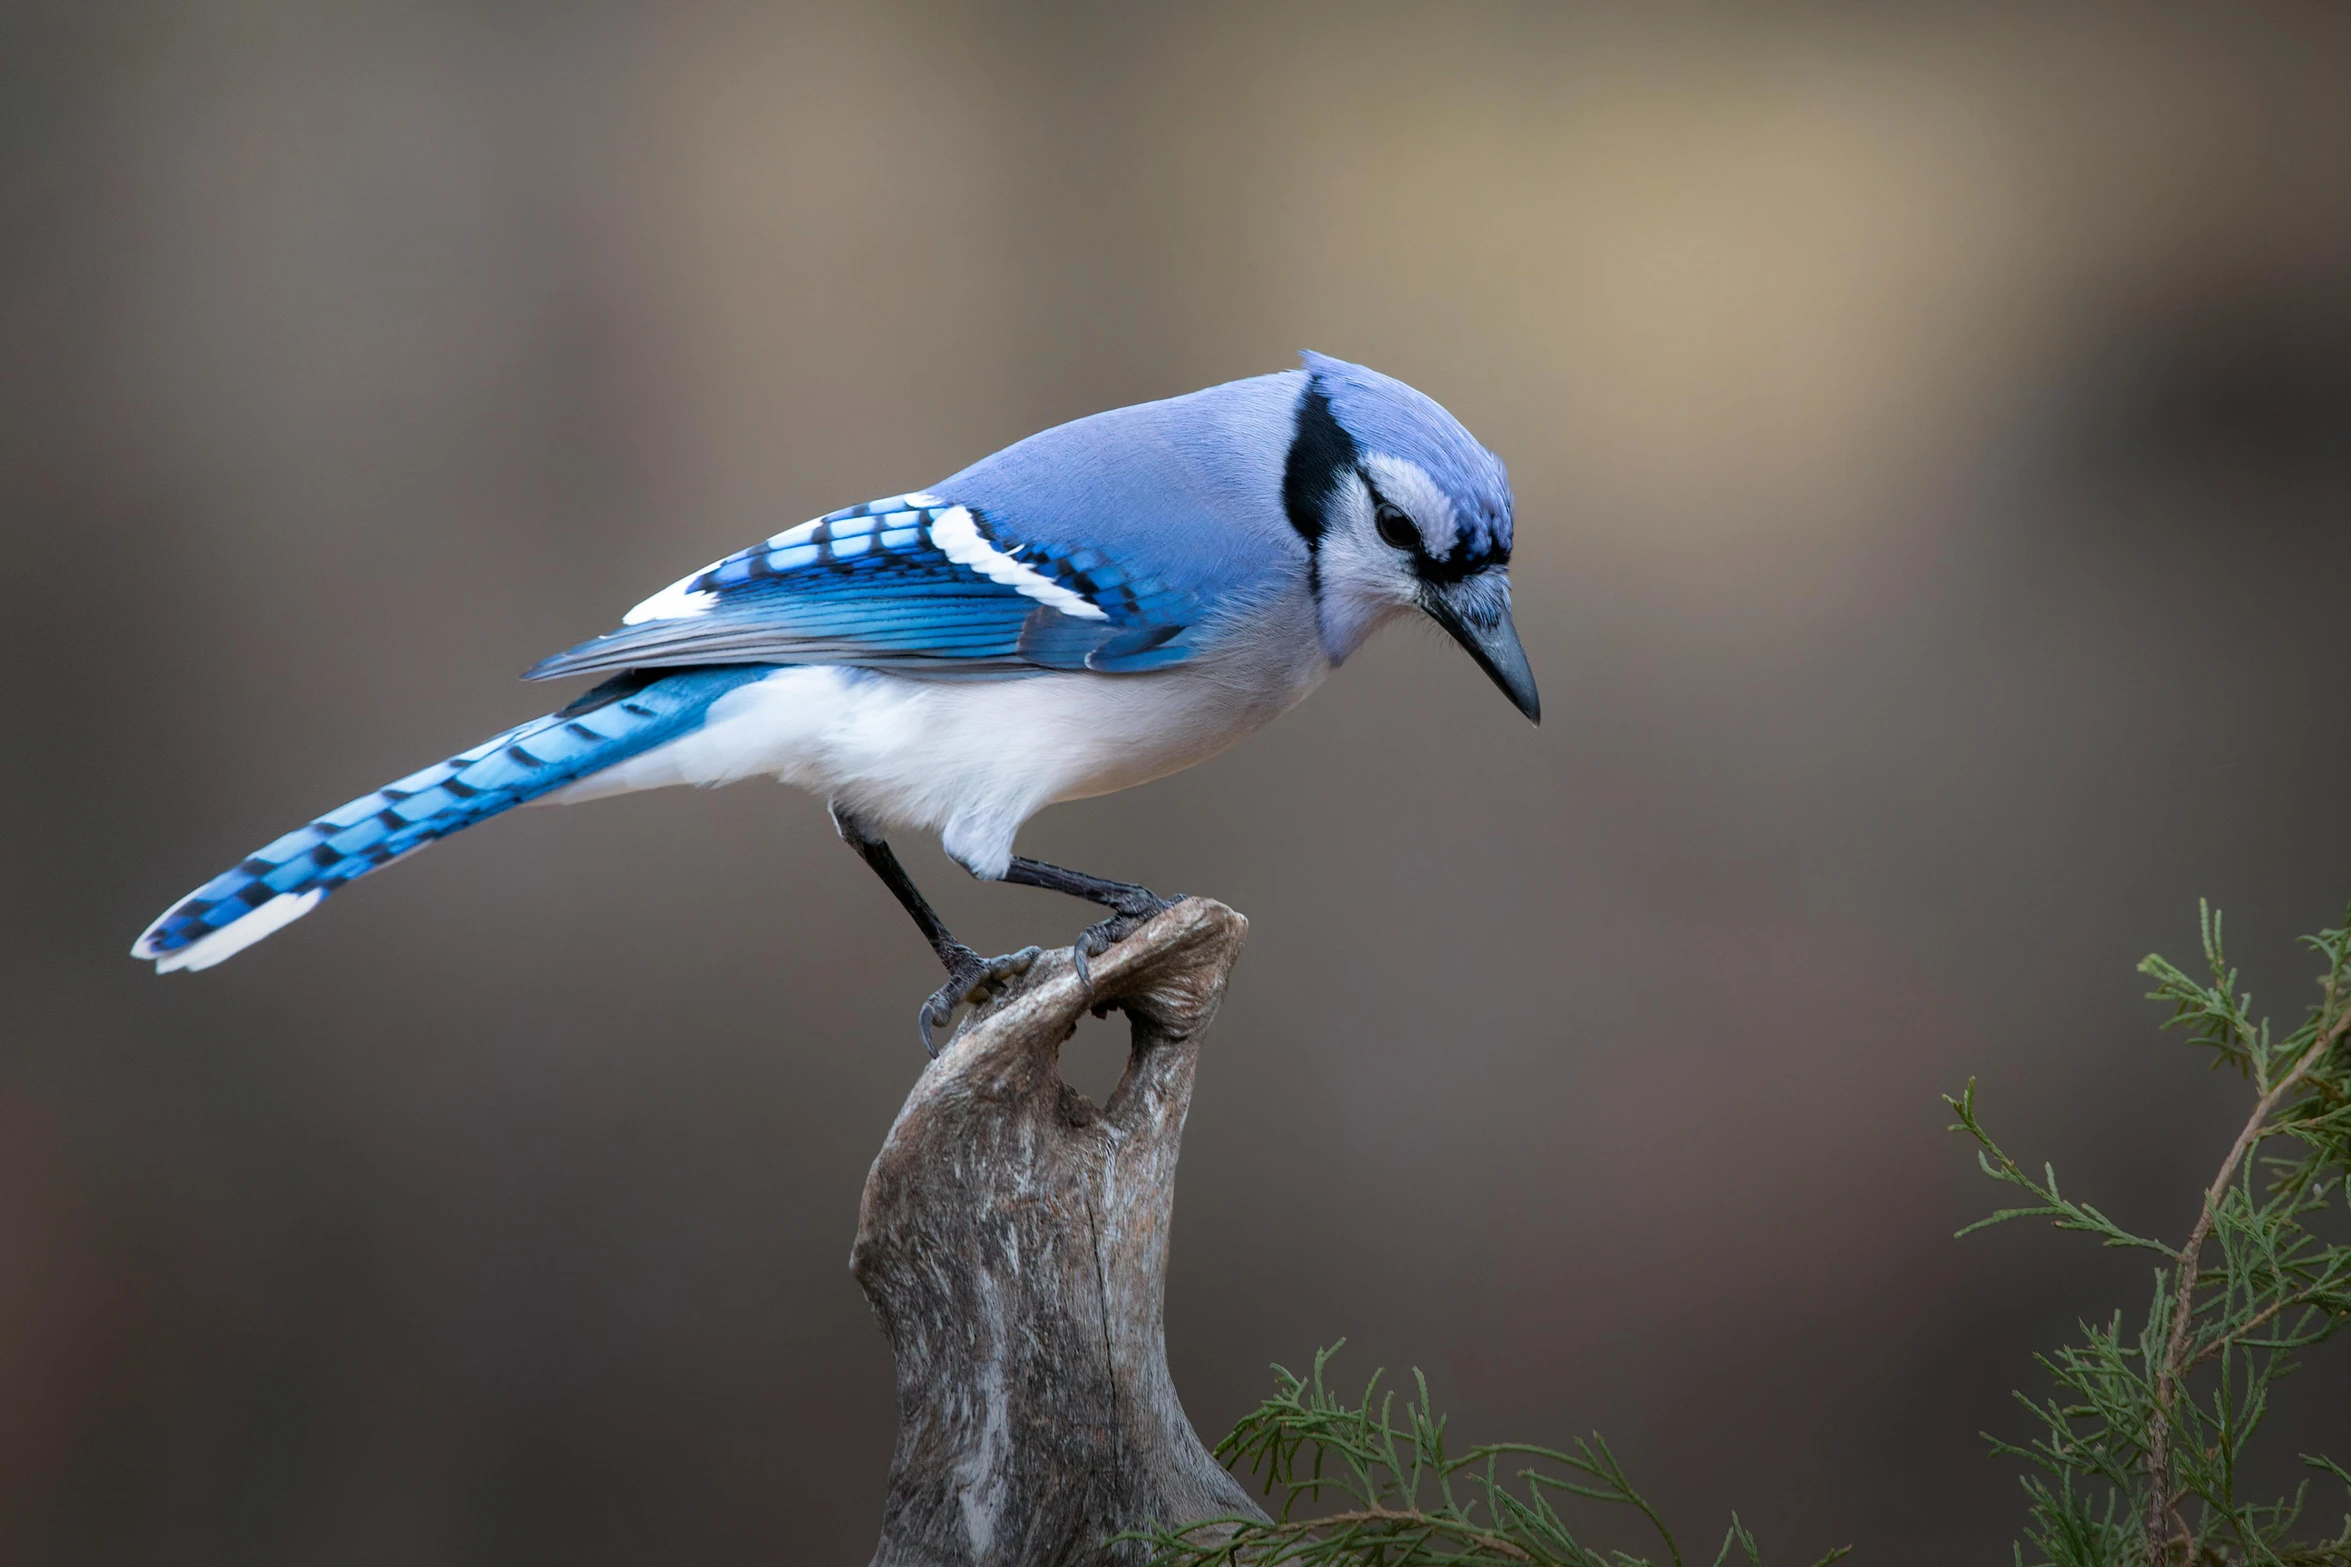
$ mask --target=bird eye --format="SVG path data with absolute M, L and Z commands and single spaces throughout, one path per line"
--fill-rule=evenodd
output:
M 1421 542 L 1418 531 L 1408 516 L 1399 508 L 1383 500 L 1377 506 L 1375 512 L 1375 527 L 1381 539 L 1393 547 L 1409 551 L 1417 549 Z

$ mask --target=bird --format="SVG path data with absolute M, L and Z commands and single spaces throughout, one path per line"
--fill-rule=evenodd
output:
M 1300 702 L 1383 625 L 1418 613 L 1442 627 L 1528 720 L 1540 722 L 1538 690 L 1511 614 L 1512 494 L 1505 465 L 1433 398 L 1366 366 L 1306 351 L 1298 367 L 1080 418 L 1018 441 L 929 487 L 830 512 L 709 564 L 634 606 L 616 628 L 539 662 L 523 678 L 604 677 L 567 704 L 332 810 L 270 843 L 172 905 L 131 949 L 160 973 L 206 970 L 287 926 L 355 879 L 513 807 L 770 776 L 824 797 L 837 831 L 902 905 L 947 972 L 916 1016 L 926 1052 L 959 1006 L 990 1000 L 1036 963 L 1037 947 L 988 959 L 955 938 L 903 868 L 886 834 L 930 831 L 972 876 L 1063 892 L 1107 910 L 1073 945 L 1078 970 L 1177 899 L 1015 854 L 1018 829 L 1044 806 L 1142 785 L 1216 755 Z

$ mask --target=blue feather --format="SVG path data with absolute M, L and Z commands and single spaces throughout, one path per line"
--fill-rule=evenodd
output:
M 272 842 L 181 900 L 142 935 L 132 955 L 167 960 L 247 919 L 279 897 L 310 900 L 302 908 L 284 904 L 257 936 L 296 916 L 351 881 L 439 839 L 555 790 L 701 726 L 712 704 L 728 692 L 772 673 L 770 666 L 747 665 L 675 672 L 652 680 L 622 676 L 563 709 L 518 726 L 437 764 L 355 799 Z M 201 956 L 183 966 L 209 966 Z
M 1092 545 L 1057 547 L 1032 538 L 1011 518 L 924 495 L 894 497 L 830 514 L 724 558 L 676 585 L 657 602 L 666 610 L 566 650 L 525 672 L 532 680 L 615 670 L 751 660 L 773 663 L 830 663 L 957 674 L 1113 667 L 1091 659 L 1096 650 L 1145 634 L 1160 667 L 1170 667 L 1191 653 L 1179 634 L 1199 616 L 1198 596 Z M 965 543 L 1028 587 L 986 575 L 954 557 L 936 534 L 952 514 L 971 531 Z

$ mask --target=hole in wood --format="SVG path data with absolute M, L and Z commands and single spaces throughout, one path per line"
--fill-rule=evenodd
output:
M 1132 1046 L 1132 1028 L 1124 1013 L 1113 1010 L 1106 1018 L 1082 1017 L 1074 1034 L 1061 1046 L 1059 1071 L 1062 1082 L 1100 1107 L 1106 1103 L 1126 1069 Z

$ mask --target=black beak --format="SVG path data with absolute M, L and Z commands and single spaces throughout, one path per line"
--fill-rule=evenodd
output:
M 1422 594 L 1423 609 L 1465 649 L 1476 663 L 1530 721 L 1540 723 L 1540 701 L 1529 663 L 1511 618 L 1505 585 L 1471 578 L 1458 583 L 1427 588 Z

